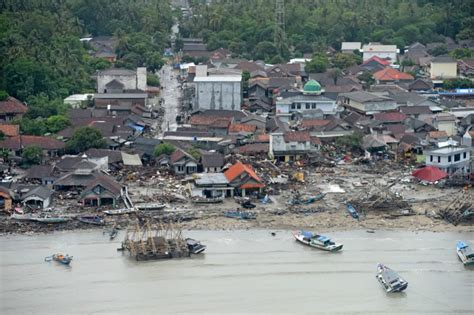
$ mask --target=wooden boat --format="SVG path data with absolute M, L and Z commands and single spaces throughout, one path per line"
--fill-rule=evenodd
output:
M 248 211 L 228 211 L 224 213 L 224 216 L 229 218 L 233 218 L 247 220 L 256 219 L 257 215 L 255 213 Z
M 404 291 L 408 287 L 408 282 L 403 279 L 394 271 L 384 265 L 379 263 L 377 266 L 377 273 L 376 277 L 382 287 L 387 293 L 400 292 Z
M 203 245 L 198 241 L 194 239 L 190 238 L 185 238 L 189 252 L 193 254 L 197 254 L 201 253 L 206 249 L 206 245 Z
M 223 198 L 203 198 L 197 197 L 199 198 L 193 198 L 192 201 L 193 203 L 200 204 L 210 204 L 221 203 L 223 202 Z
M 20 214 L 14 213 L 12 214 L 11 214 L 10 218 L 13 219 L 21 221 L 35 221 L 36 219 L 36 217 L 34 217 L 30 214 Z
M 350 203 L 348 203 L 347 206 L 347 210 L 349 213 L 353 218 L 358 220 L 359 218 L 359 214 L 352 204 Z
M 96 215 L 90 215 L 86 216 L 80 216 L 76 218 L 81 222 L 89 224 L 98 225 L 103 225 L 105 224 L 105 220 L 101 217 Z
M 123 208 L 125 209 L 120 209 L 106 210 L 102 212 L 108 215 L 121 215 L 133 213 L 137 212 L 137 210 L 133 208 L 131 209 L 127 209 Z
M 464 265 L 469 266 L 470 266 L 474 265 L 474 252 L 471 247 L 466 243 L 468 242 L 460 241 L 456 243 L 456 248 L 458 256 Z
M 74 257 L 67 255 L 69 254 L 64 255 L 59 253 L 58 254 L 54 254 L 51 256 L 45 257 L 45 261 L 56 261 L 63 264 L 68 265 L 69 265 L 73 258 Z
M 343 249 L 343 244 L 336 243 L 329 238 L 325 236 L 313 233 L 309 231 L 294 231 L 293 234 L 296 240 L 308 246 L 316 248 L 327 251 L 335 252 Z
M 166 207 L 166 205 L 165 204 L 153 203 L 142 203 L 138 204 L 135 204 L 135 208 L 139 210 L 144 211 L 160 210 Z
M 41 223 L 45 223 L 49 224 L 56 223 L 62 223 L 70 221 L 71 219 L 67 217 L 38 217 L 34 219 L 34 220 Z

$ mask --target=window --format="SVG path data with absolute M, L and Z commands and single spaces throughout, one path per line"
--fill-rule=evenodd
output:
M 438 163 L 442 162 L 441 161 L 441 157 L 439 155 L 438 157 Z
M 314 102 L 312 105 L 312 109 L 316 109 L 316 104 Z
M 448 162 L 450 163 L 452 161 L 452 157 L 450 156 L 448 156 Z
M 308 103 L 306 103 L 305 107 L 307 108 L 305 109 L 310 109 L 310 104 Z
M 430 162 L 433 162 L 433 157 L 434 156 L 430 155 Z
M 467 152 L 464 152 L 463 155 L 463 159 L 466 159 L 467 157 Z
M 454 156 L 454 160 L 455 162 L 460 161 L 461 155 L 459 154 L 455 154 Z
M 297 109 L 301 109 L 301 103 L 298 103 L 297 105 Z
M 296 105 L 295 104 L 291 104 L 291 109 L 295 109 L 296 107 Z

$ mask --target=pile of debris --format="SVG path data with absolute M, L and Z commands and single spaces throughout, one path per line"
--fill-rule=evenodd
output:
M 454 225 L 464 222 L 468 222 L 474 218 L 474 193 L 472 189 L 470 190 L 462 190 L 458 193 L 450 204 L 444 209 L 440 211 L 441 217 Z
M 357 208 L 362 209 L 365 211 L 370 210 L 399 210 L 410 209 L 410 204 L 406 201 L 405 201 L 401 195 L 397 193 L 393 193 L 389 188 L 395 184 L 382 187 L 371 185 L 365 188 L 357 195 L 350 199 L 350 203 L 354 204 Z

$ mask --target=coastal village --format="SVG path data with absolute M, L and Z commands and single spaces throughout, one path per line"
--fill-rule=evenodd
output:
M 322 71 L 311 71 L 312 54 L 277 64 L 236 58 L 228 48 L 209 51 L 201 38 L 182 38 L 183 48 L 166 50 L 168 65 L 152 74 L 161 80 L 159 86 L 147 86 L 147 68 L 126 69 L 115 67 L 98 71 L 94 76 L 96 92 L 66 97 L 68 123 L 59 130 L 39 136 L 22 132 L 18 123 L 31 108 L 11 96 L 0 103 L 0 175 L 0 232 L 5 233 L 24 233 L 103 226 L 126 228 L 138 219 L 159 222 L 177 222 L 189 229 L 276 228 L 315 227 L 327 229 L 362 228 L 400 228 L 415 230 L 471 229 L 474 210 L 473 182 L 474 114 L 474 89 L 458 87 L 474 76 L 474 58 L 453 59 L 448 53 L 458 49 L 474 50 L 474 40 L 456 41 L 446 37 L 444 42 L 422 44 L 417 42 L 403 48 L 374 42 L 342 42 L 339 51 L 329 46 L 325 54 L 330 66 Z M 91 57 L 115 62 L 117 41 L 112 37 L 81 38 L 92 47 Z M 357 221 L 347 209 L 349 205 L 358 212 Z M 435 55 L 438 47 L 447 47 L 445 54 Z M 91 140 L 90 133 L 99 134 L 99 139 Z

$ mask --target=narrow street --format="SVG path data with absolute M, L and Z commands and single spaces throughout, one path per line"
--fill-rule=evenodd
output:
M 160 77 L 161 84 L 163 88 L 162 93 L 163 102 L 162 106 L 164 109 L 164 116 L 162 121 L 161 130 L 158 136 L 162 136 L 165 131 L 176 131 L 177 127 L 176 117 L 177 117 L 179 109 L 179 98 L 181 95 L 181 91 L 178 82 L 176 78 L 177 73 L 173 71 L 172 66 L 170 65 L 165 65 L 159 73 Z

